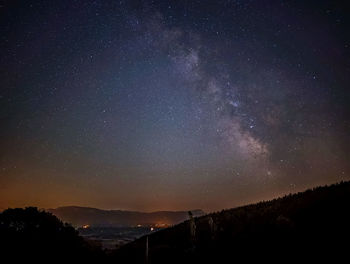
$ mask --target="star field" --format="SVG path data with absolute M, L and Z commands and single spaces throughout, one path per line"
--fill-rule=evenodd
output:
M 350 61 L 349 10 L 342 1 L 117 1 L 3 1 L 0 6 L 0 208 L 34 205 L 41 207 L 73 205 L 140 210 L 180 210 L 197 208 L 212 211 L 270 198 L 309 187 L 349 179 L 349 105 Z

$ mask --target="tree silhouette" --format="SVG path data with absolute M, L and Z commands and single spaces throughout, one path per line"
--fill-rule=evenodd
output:
M 95 247 L 84 240 L 72 226 L 62 223 L 58 218 L 51 214 L 44 211 L 40 211 L 34 207 L 28 207 L 24 209 L 8 209 L 0 214 L 0 248 L 3 256 L 6 256 L 13 260 L 18 259 L 34 260 L 38 261 L 46 259 L 68 259 L 91 260 L 97 258 L 103 260 L 103 253 L 101 249 Z
M 190 219 L 180 224 L 149 235 L 152 242 L 152 249 L 150 253 L 150 263 L 246 263 L 262 261 L 283 263 L 292 261 L 299 262 L 311 259 L 315 261 L 328 259 L 330 263 L 338 263 L 341 258 L 348 259 L 348 245 L 347 241 L 350 236 L 350 216 L 349 212 L 350 196 L 350 182 L 344 182 L 337 184 L 318 188 L 272 200 L 231 209 L 195 218 L 190 215 Z M 144 241 L 140 239 L 123 247 L 116 253 L 117 261 L 132 263 L 137 262 L 138 254 L 143 253 Z M 190 228 L 195 225 L 195 232 Z M 192 246 L 195 237 L 195 247 Z

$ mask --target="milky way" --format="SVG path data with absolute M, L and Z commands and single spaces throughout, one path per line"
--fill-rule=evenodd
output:
M 53 207 L 61 205 L 76 205 L 139 210 L 180 210 L 196 208 L 212 211 L 270 198 L 310 187 L 349 179 L 349 122 L 350 46 L 348 9 L 339 1 L 311 1 L 296 3 L 292 1 L 78 1 L 5 1 L 0 8 L 0 78 L 1 82 L 0 93 L 0 208 L 33 205 L 41 207 Z

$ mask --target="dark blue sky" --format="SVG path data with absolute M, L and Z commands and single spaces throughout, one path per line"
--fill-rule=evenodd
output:
M 84 1 L 2 1 L 0 7 L 0 208 L 33 205 L 41 207 L 53 207 L 61 205 L 76 205 L 141 210 L 178 210 L 196 208 L 216 210 L 301 190 L 307 187 L 349 179 L 349 101 L 350 63 L 349 10 L 343 1 Z

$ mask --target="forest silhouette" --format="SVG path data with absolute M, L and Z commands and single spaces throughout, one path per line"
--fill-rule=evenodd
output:
M 142 237 L 116 250 L 104 250 L 98 245 L 81 237 L 71 225 L 64 223 L 50 213 L 33 207 L 12 209 L 8 209 L 0 214 L 0 246 L 2 259 L 10 259 L 14 261 L 22 259 L 39 262 L 66 261 L 106 263 L 224 263 L 259 261 L 276 261 L 281 262 L 326 259 L 336 260 L 347 256 L 350 218 L 349 213 L 350 191 L 350 182 L 342 182 L 330 186 L 320 187 L 269 201 L 240 207 L 210 214 L 200 217 L 193 217 L 182 223 Z

